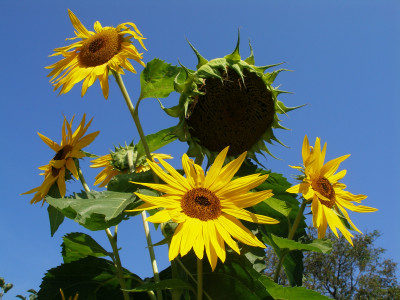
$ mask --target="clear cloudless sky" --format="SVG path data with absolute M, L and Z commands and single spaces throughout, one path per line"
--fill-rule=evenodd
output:
M 58 59 L 48 57 L 54 48 L 70 44 L 65 38 L 75 36 L 66 9 L 70 8 L 90 31 L 97 19 L 104 26 L 135 22 L 146 38 L 145 63 L 157 57 L 174 64 L 181 63 L 193 69 L 198 62 L 185 39 L 189 39 L 205 58 L 210 59 L 224 56 L 235 48 L 238 27 L 241 31 L 241 53 L 244 58 L 249 55 L 248 40 L 252 42 L 257 66 L 285 62 L 284 67 L 294 71 L 281 73 L 275 83 L 293 94 L 284 94 L 279 98 L 288 106 L 308 105 L 282 117 L 282 124 L 291 131 L 277 130 L 275 135 L 290 148 L 274 145 L 269 149 L 282 160 L 260 157 L 261 162 L 273 171 L 282 173 L 293 183 L 296 172 L 287 166 L 301 164 L 301 144 L 306 133 L 313 144 L 317 136 L 328 143 L 327 160 L 346 154 L 352 154 L 342 165 L 348 172 L 343 181 L 352 193 L 369 195 L 364 205 L 379 208 L 378 212 L 366 214 L 350 213 L 352 220 L 363 231 L 381 230 L 377 245 L 387 249 L 386 256 L 400 263 L 399 222 L 399 117 L 399 22 L 400 2 L 387 0 L 321 1 L 276 1 L 264 0 L 254 1 L 218 0 L 184 1 L 171 0 L 167 1 L 18 1 L 2 0 L 0 6 L 1 65 L 0 80 L 1 95 L 0 108 L 1 113 L 0 124 L 1 143 L 0 276 L 15 285 L 5 298 L 13 299 L 16 294 L 27 295 L 26 289 L 38 289 L 46 270 L 62 264 L 61 249 L 62 238 L 66 233 L 80 231 L 90 234 L 106 248 L 110 249 L 104 231 L 90 232 L 68 218 L 51 238 L 46 205 L 30 205 L 31 195 L 19 195 L 41 184 L 43 179 L 37 167 L 47 164 L 55 153 L 39 139 L 37 131 L 56 141 L 60 141 L 63 116 L 81 118 L 84 112 L 94 119 L 89 132 L 100 130 L 100 135 L 84 150 L 101 155 L 107 154 L 112 145 L 140 139 L 114 79 L 110 78 L 110 96 L 106 102 L 97 81 L 81 99 L 81 84 L 76 85 L 67 95 L 57 96 L 46 77 L 49 71 L 43 68 Z M 143 277 L 152 276 L 140 217 L 125 222 L 118 228 L 123 266 Z M 165 115 L 155 99 L 146 99 L 141 106 L 140 116 L 146 135 L 175 124 L 177 120 Z M 171 163 L 180 168 L 180 157 L 187 147 L 184 143 L 174 142 L 159 152 L 172 154 L 176 159 Z M 133 100 L 139 96 L 139 74 L 126 73 L 124 79 Z M 156 252 L 160 270 L 168 266 L 167 248 L 159 247 Z M 90 161 L 86 159 L 80 163 L 91 186 L 98 171 L 89 169 Z M 179 95 L 174 93 L 162 103 L 167 107 L 175 105 Z M 82 188 L 76 183 L 67 183 L 67 193 L 78 191 Z M 161 239 L 160 233 L 152 233 L 155 242 Z M 140 74 L 142 67 L 135 62 L 135 67 Z

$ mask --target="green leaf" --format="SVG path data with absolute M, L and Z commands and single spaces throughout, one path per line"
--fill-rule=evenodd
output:
M 55 233 L 64 220 L 64 215 L 55 208 L 53 206 L 49 205 L 47 209 L 48 211 L 49 218 L 50 224 L 51 236 L 53 237 Z
M 277 225 L 271 225 L 267 224 L 258 226 L 261 230 L 262 235 L 262 240 L 266 243 L 272 246 L 279 258 L 284 254 L 272 239 L 271 234 L 280 237 L 285 238 L 288 236 L 290 224 L 293 224 L 299 210 L 300 204 L 294 194 L 287 193 L 286 189 L 292 185 L 280 174 L 274 173 L 270 173 L 268 179 L 262 184 L 254 189 L 258 191 L 271 189 L 274 195 L 274 196 L 262 202 L 251 208 L 256 213 L 274 218 L 281 222 Z M 301 251 L 295 250 L 289 253 L 285 258 L 283 265 L 288 278 L 291 285 L 302 285 L 303 262 L 302 261 L 303 255 Z M 294 236 L 294 241 L 305 235 L 305 230 L 306 224 L 303 217 Z M 266 171 L 258 169 L 257 172 L 261 173 L 265 173 Z
M 272 238 L 275 243 L 278 247 L 282 249 L 297 250 L 312 251 L 322 253 L 330 253 L 332 249 L 332 242 L 328 239 L 321 239 L 313 240 L 311 243 L 305 244 L 284 238 L 278 237 L 272 234 Z
M 171 135 L 171 132 L 175 129 L 175 125 L 174 127 L 167 128 L 160 131 L 156 133 L 152 134 L 146 136 L 146 140 L 149 147 L 149 151 L 151 152 L 155 151 L 164 146 L 176 140 L 178 138 L 175 136 Z M 145 155 L 145 150 L 142 142 L 141 139 L 137 145 L 138 156 L 142 156 Z
M 57 209 L 65 216 L 75 221 L 89 230 L 102 230 L 118 224 L 126 217 L 125 209 L 139 201 L 135 195 L 130 193 L 123 193 L 107 191 L 98 192 L 96 191 L 92 191 L 88 193 L 84 192 L 77 194 L 75 193 L 72 197 L 62 198 L 57 198 L 47 197 L 46 200 L 49 204 Z
M 109 256 L 109 253 L 94 240 L 93 238 L 86 234 L 77 232 L 67 234 L 63 237 L 62 252 L 64 263 L 68 263 L 74 261 L 84 258 L 88 256 L 100 257 Z
M 68 263 L 63 264 L 55 268 L 49 270 L 43 278 L 38 295 L 38 299 L 60 300 L 60 288 L 62 289 L 66 297 L 73 296 L 78 292 L 79 294 L 79 299 L 92 300 L 123 300 L 123 297 L 118 280 L 116 276 L 116 270 L 112 262 L 104 259 L 91 256 Z M 134 288 L 141 279 L 124 268 L 124 275 L 126 283 L 128 289 Z M 147 295 L 137 294 L 134 300 L 144 299 L 148 299 Z
M 148 283 L 141 285 L 140 285 L 133 289 L 127 290 L 130 292 L 139 292 L 155 290 L 176 289 L 188 289 L 194 291 L 194 289 L 190 284 L 185 281 L 177 279 L 166 279 L 168 280 L 163 280 L 158 283 Z
M 180 72 L 182 68 L 175 66 L 173 66 L 157 58 L 147 63 L 140 76 L 141 90 L 140 99 L 151 98 L 163 98 L 168 97 L 170 93 L 174 91 L 174 81 L 176 77 L 184 79 L 185 75 L 184 72 Z
M 307 289 L 303 287 L 285 287 L 275 283 L 268 277 L 262 274 L 258 279 L 265 287 L 274 299 L 286 299 L 290 300 L 295 299 L 320 300 L 331 299 L 318 293 L 312 290 Z

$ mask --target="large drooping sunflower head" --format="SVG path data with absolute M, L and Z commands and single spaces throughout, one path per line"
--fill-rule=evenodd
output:
M 285 129 L 279 122 L 278 114 L 285 114 L 297 107 L 287 107 L 277 99 L 278 95 L 285 92 L 271 86 L 276 77 L 283 69 L 265 73 L 266 70 L 280 64 L 264 66 L 260 67 L 256 66 L 252 49 L 250 44 L 251 55 L 243 61 L 239 53 L 240 37 L 235 49 L 231 54 L 208 61 L 190 44 L 198 59 L 197 70 L 193 71 L 183 67 L 186 73 L 186 80 L 182 82 L 175 81 L 175 90 L 181 94 L 179 104 L 173 108 L 165 110 L 172 116 L 179 117 L 179 123 L 174 133 L 182 141 L 187 141 L 189 145 L 188 155 L 195 157 L 206 154 L 210 160 L 214 160 L 216 154 L 226 147 L 230 146 L 228 156 L 237 156 L 247 150 L 248 156 L 255 159 L 255 153 L 261 153 L 265 152 L 272 155 L 264 142 L 271 143 L 273 140 L 282 144 L 274 135 L 273 129 L 278 128 Z
M 146 155 L 137 149 L 137 145 L 132 142 L 128 145 L 114 147 L 114 151 L 112 151 L 108 154 L 92 160 L 92 165 L 89 167 L 96 168 L 104 168 L 95 178 L 96 180 L 94 185 L 100 184 L 99 187 L 103 187 L 107 185 L 113 177 L 119 174 L 123 174 L 131 172 L 141 173 L 150 170 L 150 168 L 146 160 Z M 166 154 L 162 154 L 152 153 L 152 159 L 171 159 L 172 157 Z
M 51 56 L 62 56 L 61 60 L 45 68 L 53 69 L 48 76 L 52 78 L 50 81 L 54 86 L 55 90 L 61 87 L 60 94 L 66 93 L 77 83 L 84 80 L 82 88 L 82 97 L 98 77 L 105 98 L 108 99 L 108 75 L 110 70 L 120 74 L 124 74 L 123 68 L 136 74 L 136 72 L 128 59 L 133 59 L 144 66 L 145 64 L 141 61 L 142 55 L 133 44 L 132 38 L 137 40 L 144 49 L 147 50 L 144 45 L 142 40 L 145 39 L 134 23 L 129 22 L 120 24 L 116 27 L 102 27 L 99 21 L 95 21 L 94 28 L 95 32 L 89 31 L 70 10 L 68 10 L 70 19 L 75 29 L 76 36 L 66 40 L 82 39 L 79 41 L 67 46 L 54 49 L 55 53 Z

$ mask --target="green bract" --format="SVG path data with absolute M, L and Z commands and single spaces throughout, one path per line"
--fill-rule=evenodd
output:
M 146 157 L 145 155 L 138 155 L 138 151 L 136 145 L 135 146 L 132 141 L 129 145 L 114 147 L 114 151 L 110 153 L 112 159 L 110 162 L 115 169 L 121 172 L 129 170 L 131 165 L 133 167 L 141 165 L 145 163 Z M 131 170 L 134 171 L 136 170 Z
M 240 35 L 235 49 L 231 54 L 208 61 L 189 43 L 198 58 L 197 70 L 193 71 L 182 66 L 186 74 L 185 82 L 176 79 L 174 83 L 175 90 L 181 94 L 178 105 L 165 111 L 173 117 L 179 117 L 179 123 L 173 133 L 182 141 L 187 141 L 189 145 L 188 155 L 194 157 L 205 155 L 209 157 L 209 162 L 214 160 L 216 154 L 229 145 L 229 156 L 236 156 L 248 150 L 248 157 L 256 159 L 255 154 L 265 152 L 273 156 L 264 142 L 272 143 L 273 140 L 283 145 L 275 136 L 273 132 L 274 128 L 287 129 L 279 124 L 278 114 L 284 114 L 298 107 L 287 107 L 276 97 L 282 93 L 287 93 L 271 86 L 277 75 L 285 69 L 264 73 L 267 69 L 280 65 L 255 66 L 253 51 L 250 44 L 251 55 L 242 61 L 239 52 Z

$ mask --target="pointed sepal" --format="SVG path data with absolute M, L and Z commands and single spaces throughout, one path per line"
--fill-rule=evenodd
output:
M 225 56 L 224 58 L 228 60 L 231 60 L 235 62 L 239 62 L 241 59 L 239 51 L 240 39 L 240 29 L 238 29 L 238 38 L 235 50 L 230 54 Z
M 188 39 L 185 40 L 187 41 L 194 52 L 198 60 L 198 63 L 196 67 L 198 69 L 202 66 L 208 63 L 208 60 L 203 57 L 194 46 L 190 43 Z
M 250 40 L 249 39 L 250 54 L 251 55 L 244 60 L 244 61 L 250 65 L 254 65 L 255 63 L 254 55 Z

